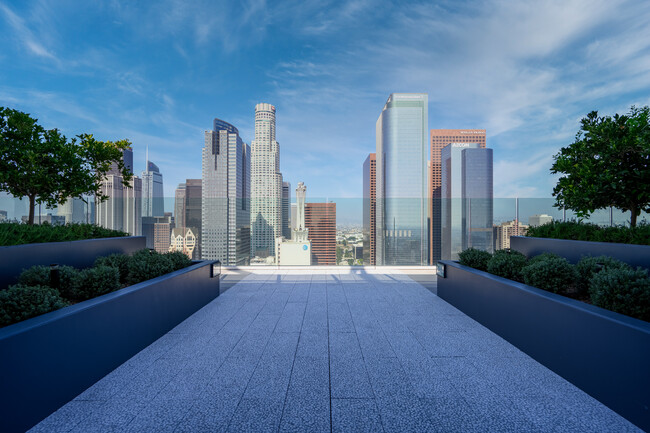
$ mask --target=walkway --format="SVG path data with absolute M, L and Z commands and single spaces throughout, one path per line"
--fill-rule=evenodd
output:
M 249 274 L 215 300 L 35 427 L 32 431 L 53 432 L 244 432 L 287 431 L 306 432 L 509 431 L 608 432 L 638 431 L 634 426 L 454 308 L 399 271 L 388 274 L 312 273 L 308 271 L 257 271 Z

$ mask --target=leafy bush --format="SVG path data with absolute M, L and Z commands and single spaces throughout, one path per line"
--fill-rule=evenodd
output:
M 119 289 L 121 286 L 119 280 L 119 272 L 117 268 L 101 265 L 79 271 L 79 278 L 77 283 L 71 293 L 71 299 L 77 301 L 81 301 L 93 298 L 110 292 Z
M 18 283 L 22 286 L 46 286 L 56 288 L 63 297 L 69 299 L 74 299 L 72 294 L 76 289 L 76 287 L 79 283 L 80 275 L 80 271 L 70 266 L 59 266 L 59 287 L 54 287 L 50 279 L 51 272 L 49 266 L 34 266 L 23 271 L 18 279 Z
M 460 264 L 484 271 L 487 271 L 487 267 L 488 261 L 492 258 L 492 254 L 486 251 L 480 250 L 473 248 L 469 248 L 459 253 L 459 262 Z
M 545 253 L 535 257 L 521 270 L 524 282 L 529 285 L 555 293 L 566 292 L 569 287 L 573 287 L 578 277 L 575 267 L 565 259 L 552 254 Z
M 527 260 L 523 254 L 514 250 L 505 249 L 503 250 L 497 250 L 487 264 L 487 270 L 489 273 L 513 280 L 523 282 L 521 271 L 526 264 Z
M 642 268 L 632 269 L 610 267 L 602 270 L 593 276 L 589 291 L 594 305 L 650 322 L 650 278 L 648 278 L 648 271 Z
M 576 265 L 576 270 L 578 273 L 578 278 L 576 286 L 579 294 L 583 295 L 588 293 L 590 282 L 594 275 L 604 269 L 633 269 L 627 264 L 608 256 L 599 256 L 595 257 L 587 256 L 582 258 Z
M 9 288 L 10 289 L 0 291 L 0 326 L 5 326 L 65 307 L 67 304 L 60 296 L 58 291 L 49 287 L 43 286 L 38 286 L 28 287 L 17 285 Z
M 56 242 L 100 238 L 129 236 L 129 234 L 124 232 L 108 229 L 92 224 L 80 224 L 52 225 L 45 223 L 38 225 L 31 225 L 13 222 L 2 222 L 0 225 L 0 245 L 7 246 L 34 243 Z
M 167 273 L 174 271 L 174 262 L 166 255 L 161 254 L 153 250 L 144 249 L 138 251 L 129 259 L 128 268 L 127 283 L 131 285 L 154 278 Z
M 635 227 L 616 226 L 614 227 L 603 227 L 590 223 L 585 223 L 574 221 L 563 222 L 559 221 L 553 221 L 553 222 L 535 227 L 530 227 L 525 236 L 534 237 L 589 241 L 650 245 L 650 224 L 642 222 Z
M 171 252 L 163 254 L 165 256 L 169 258 L 172 262 L 174 270 L 182 269 L 191 265 L 192 261 L 183 253 L 179 251 L 174 251 L 176 252 Z
M 94 264 L 95 267 L 100 266 L 107 266 L 112 267 L 117 269 L 119 274 L 119 280 L 122 285 L 127 283 L 129 269 L 128 267 L 131 257 L 127 255 L 123 254 L 112 254 L 107 256 L 98 257 Z

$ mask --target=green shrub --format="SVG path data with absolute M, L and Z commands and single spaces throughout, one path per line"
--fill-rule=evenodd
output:
M 127 283 L 129 269 L 128 267 L 131 257 L 127 255 L 123 254 L 112 254 L 107 256 L 98 257 L 94 264 L 95 267 L 100 266 L 107 266 L 112 267 L 117 269 L 119 273 L 119 280 L 122 285 Z
M 579 294 L 583 295 L 588 293 L 590 282 L 594 275 L 604 269 L 633 269 L 627 264 L 608 256 L 599 256 L 595 257 L 587 256 L 582 258 L 576 265 L 576 269 L 578 273 L 578 278 L 576 286 Z
M 523 254 L 514 250 L 505 249 L 503 250 L 497 250 L 487 264 L 487 270 L 489 273 L 513 280 L 523 282 L 521 271 L 526 264 L 527 260 Z
M 179 251 L 172 252 L 166 253 L 165 252 L 164 256 L 168 257 L 172 262 L 174 270 L 182 269 L 191 265 L 192 261 L 183 253 Z
M 70 266 L 59 266 L 59 287 L 53 287 L 50 278 L 51 273 L 49 266 L 33 266 L 33 267 L 23 270 L 18 279 L 19 286 L 46 286 L 58 289 L 59 293 L 65 298 L 69 299 L 73 299 L 72 293 L 76 290 L 76 287 L 79 283 L 80 276 L 79 275 L 80 271 Z
M 158 253 L 153 250 L 144 249 L 138 251 L 131 256 L 128 263 L 128 267 L 127 284 L 131 285 L 157 277 L 165 274 L 174 271 L 174 263 L 168 256 Z
M 67 304 L 60 296 L 58 291 L 49 287 L 43 286 L 37 286 L 29 287 L 17 285 L 9 288 L 10 289 L 0 291 L 0 326 L 5 326 L 65 307 Z
M 650 322 L 650 278 L 648 278 L 648 271 L 642 268 L 630 269 L 610 267 L 602 270 L 592 277 L 589 291 L 594 305 Z
M 569 288 L 575 285 L 578 275 L 575 267 L 566 260 L 553 254 L 546 253 L 537 256 L 526 265 L 521 271 L 522 276 L 525 283 L 538 288 L 556 293 L 567 292 Z
M 636 227 L 616 226 L 612 227 L 603 227 L 595 224 L 572 221 L 563 222 L 559 221 L 553 221 L 553 222 L 535 227 L 530 227 L 525 236 L 533 237 L 563 239 L 602 242 L 609 242 L 635 244 L 650 245 L 650 224 L 643 222 L 639 223 Z
M 492 258 L 492 254 L 486 251 L 480 250 L 473 248 L 469 248 L 459 253 L 459 262 L 460 264 L 484 271 L 487 271 L 487 265 L 488 261 Z
M 101 265 L 79 271 L 79 278 L 70 295 L 70 299 L 77 301 L 82 301 L 102 295 L 118 289 L 121 287 L 119 280 L 119 272 L 117 268 Z
M 129 236 L 129 234 L 124 232 L 108 229 L 91 224 L 80 224 L 52 225 L 45 223 L 38 225 L 31 225 L 13 222 L 2 222 L 0 225 L 0 245 L 7 246 L 34 243 L 56 242 L 100 238 Z

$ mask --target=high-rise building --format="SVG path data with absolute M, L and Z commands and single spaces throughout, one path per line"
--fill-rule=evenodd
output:
M 192 234 L 195 240 L 195 246 L 193 249 L 193 259 L 197 260 L 201 258 L 201 250 L 200 239 L 202 227 L 202 179 L 186 179 L 185 198 L 185 228 L 191 228 Z
M 88 204 L 80 198 L 76 197 L 68 199 L 64 204 L 58 206 L 57 211 L 57 215 L 65 217 L 65 224 L 76 223 L 84 223 L 88 222 L 87 217 L 87 212 Z
M 451 143 L 443 148 L 441 154 L 441 175 L 442 179 L 441 190 L 441 259 L 457 260 L 459 252 L 471 247 L 491 252 L 493 248 L 493 191 L 492 149 L 481 149 L 478 143 Z
M 282 175 L 280 171 L 280 158 L 279 145 L 276 139 L 276 110 L 273 105 L 266 103 L 260 103 L 255 106 L 255 138 L 252 142 L 251 147 L 251 256 L 263 257 L 275 256 L 275 242 L 277 237 L 282 235 Z
M 305 221 L 305 213 L 306 187 L 303 182 L 299 182 L 296 191 L 295 216 L 291 222 L 296 225 L 291 232 L 291 240 L 284 237 L 280 237 L 276 238 L 276 249 L 275 254 L 276 264 L 281 265 L 302 265 L 309 266 L 312 262 L 312 256 L 311 243 Z
M 312 256 L 311 263 L 314 265 L 336 265 L 336 203 L 306 203 L 304 214 L 305 222 L 305 227 L 308 231 L 308 238 L 311 242 L 311 250 Z M 298 212 L 300 215 L 300 208 Z
M 427 172 L 427 149 L 428 95 L 424 93 L 395 93 L 390 95 L 376 123 L 376 248 L 376 265 L 426 265 L 428 258 L 428 230 L 427 223 L 428 209 Z
M 297 212 L 297 203 L 291 203 L 290 206 L 290 215 L 291 213 L 290 220 L 290 226 L 291 230 L 295 230 L 297 228 L 296 224 Z
M 494 249 L 497 250 L 510 248 L 510 236 L 524 236 L 528 230 L 529 226 L 515 220 L 506 222 L 494 227 L 494 243 L 495 241 Z
M 163 216 L 164 212 L 163 178 L 157 165 L 148 160 L 148 156 L 147 155 L 146 170 L 142 172 L 142 216 L 144 217 Z
M 146 247 L 162 253 L 169 251 L 171 229 L 174 228 L 174 219 L 171 212 L 166 212 L 163 216 L 151 217 L 142 217 L 142 234 L 146 240 Z
M 96 204 L 96 223 L 106 228 L 125 231 L 135 236 L 141 235 L 142 187 L 142 181 L 138 176 L 133 176 L 129 185 L 125 184 L 122 177 L 117 164 L 113 163 L 111 168 L 102 182 L 101 189 L 102 194 L 108 196 L 108 199 L 103 202 Z M 128 170 L 133 174 L 133 153 L 131 148 L 123 150 L 123 161 Z
M 201 259 L 219 260 L 225 265 L 247 265 L 250 261 L 250 210 L 249 206 L 250 186 L 250 147 L 242 141 L 236 127 L 219 119 L 214 119 L 213 130 L 205 131 L 202 161 L 202 210 Z
M 376 251 L 376 181 L 376 153 L 371 153 L 366 159 L 363 165 L 363 263 L 366 265 L 375 265 L 376 261 L 375 257 Z
M 282 236 L 288 239 L 291 237 L 290 212 L 291 194 L 290 195 L 291 185 L 289 182 L 282 182 L 282 224 L 283 228 L 282 231 Z
M 175 191 L 174 215 L 175 221 L 175 225 L 178 227 L 185 227 L 186 200 L 186 183 L 180 183 Z
M 429 196 L 431 200 L 431 205 L 429 209 L 429 264 L 435 264 L 441 257 L 441 185 L 442 183 L 441 152 L 444 147 L 451 143 L 477 143 L 479 148 L 486 148 L 486 129 L 432 129 L 430 132 L 430 144 L 431 158 L 429 168 Z
M 530 216 L 528 221 L 530 227 L 535 227 L 552 222 L 553 221 L 553 217 L 549 215 L 543 214 L 536 214 L 538 215 L 534 215 Z

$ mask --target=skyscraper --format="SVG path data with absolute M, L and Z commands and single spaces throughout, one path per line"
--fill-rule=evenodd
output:
M 376 196 L 377 200 L 376 213 L 376 265 L 426 265 L 428 257 L 428 229 L 427 225 L 428 207 L 427 175 L 426 170 L 428 106 L 428 96 L 424 93 L 395 93 L 390 95 L 376 123 Z
M 441 190 L 441 259 L 458 260 L 458 253 L 467 248 L 471 247 L 491 252 L 493 248 L 493 185 L 492 149 L 482 149 L 478 143 L 451 143 L 443 148 L 441 154 L 441 175 L 442 179 Z
M 281 265 L 300 265 L 307 266 L 312 263 L 312 256 L 311 243 L 305 221 L 305 211 L 306 187 L 303 182 L 299 182 L 296 191 L 295 216 L 292 220 L 293 227 L 291 231 L 291 238 L 281 237 L 276 238 L 276 249 L 275 254 L 276 264 Z
M 308 238 L 311 242 L 311 247 L 312 257 L 311 261 L 312 265 L 336 265 L 336 203 L 306 203 L 304 213 L 305 223 L 305 227 L 308 231 Z M 300 214 L 300 208 L 297 213 Z
M 57 211 L 57 215 L 65 217 L 65 224 L 76 223 L 87 223 L 87 214 L 86 210 L 88 206 L 81 198 L 76 197 L 74 198 L 70 198 L 63 204 L 58 206 Z
M 175 200 L 174 209 L 175 227 L 185 227 L 186 200 L 186 183 L 180 183 L 175 191 Z
M 250 211 L 248 202 L 250 182 L 250 147 L 242 141 L 236 127 L 219 119 L 214 119 L 213 131 L 205 131 L 202 164 L 202 210 L 201 255 L 203 259 L 219 260 L 226 265 L 247 265 L 250 260 Z
M 290 212 L 291 194 L 290 195 L 291 185 L 289 182 L 282 182 L 282 224 L 283 228 L 282 231 L 282 236 L 288 239 L 291 237 Z
M 202 257 L 200 241 L 202 226 L 202 179 L 186 179 L 185 198 L 185 228 L 191 228 L 191 231 L 195 239 L 195 246 L 193 250 L 193 259 L 199 259 Z
M 163 216 L 164 212 L 163 179 L 162 175 L 159 170 L 158 166 L 149 160 L 147 155 L 146 170 L 142 172 L 142 216 L 146 217 Z
M 276 124 L 275 107 L 267 103 L 260 103 L 255 106 L 255 138 L 252 142 L 251 147 L 251 256 L 266 257 L 275 255 L 275 242 L 277 237 L 282 235 L 282 175 L 280 171 L 280 154 L 275 132 Z
M 366 265 L 376 265 L 376 260 L 375 256 L 376 252 L 376 157 L 376 153 L 371 153 L 364 162 L 363 167 L 363 263 Z
M 431 129 L 430 133 L 431 159 L 429 169 L 429 196 L 431 200 L 431 205 L 429 209 L 429 240 L 430 244 L 429 259 L 429 264 L 435 264 L 441 257 L 441 234 L 440 230 L 441 224 L 441 189 L 442 180 L 441 175 L 442 171 L 441 164 L 441 152 L 444 147 L 451 143 L 477 143 L 479 148 L 486 148 L 486 129 Z

